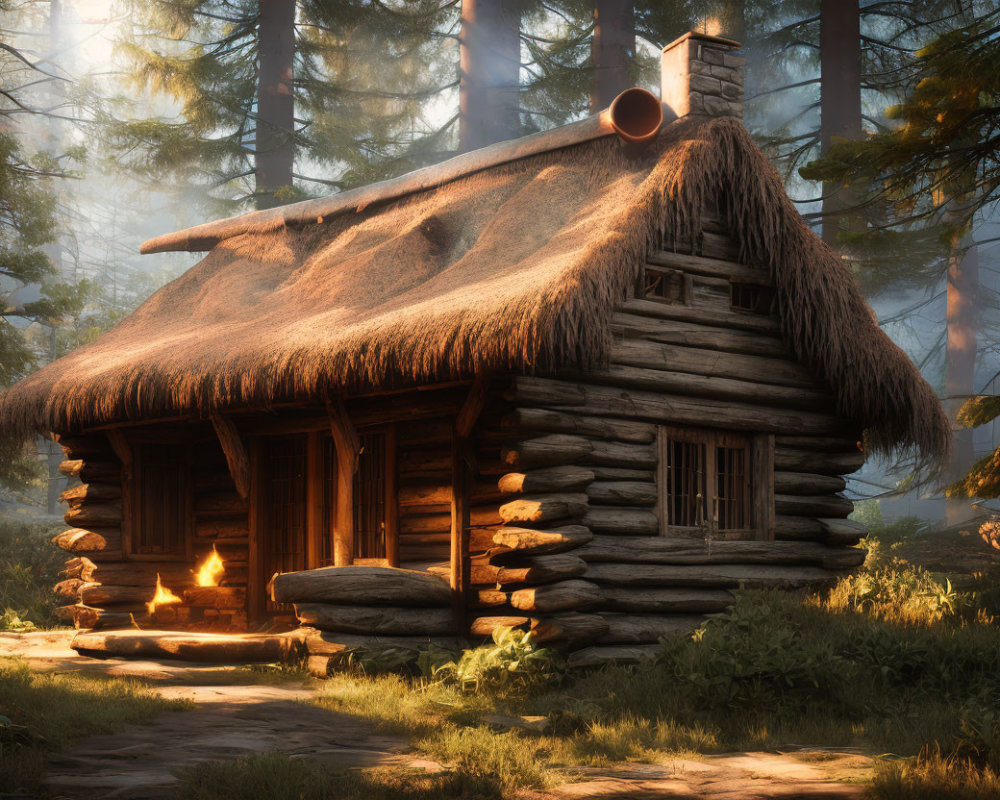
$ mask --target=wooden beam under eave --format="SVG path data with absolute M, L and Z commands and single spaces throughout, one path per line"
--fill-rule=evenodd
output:
M 326 407 L 332 436 L 334 440 L 337 467 L 336 484 L 336 503 L 334 533 L 334 566 L 350 566 L 354 561 L 354 532 L 353 495 L 354 475 L 357 470 L 360 450 L 360 438 L 348 415 L 342 398 L 338 396 L 326 402 Z
M 242 438 L 234 422 L 229 418 L 217 413 L 213 413 L 210 418 L 226 459 L 229 471 L 239 495 L 245 500 L 250 497 L 250 460 Z

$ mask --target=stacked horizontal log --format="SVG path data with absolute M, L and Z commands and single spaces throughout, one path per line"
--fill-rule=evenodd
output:
M 58 469 L 70 478 L 70 486 L 61 496 L 67 507 L 64 520 L 70 528 L 54 536 L 52 542 L 68 554 L 66 567 L 53 591 L 67 603 L 58 609 L 59 618 L 78 627 L 103 627 L 130 624 L 132 613 L 142 613 L 142 600 L 129 600 L 127 595 L 135 591 L 123 589 L 121 597 L 113 597 L 114 591 L 98 594 L 103 582 L 95 574 L 96 569 L 113 570 L 122 563 L 122 466 L 106 436 L 98 435 L 62 437 L 60 441 L 66 457 Z M 130 572 L 130 580 L 136 580 L 136 572 Z
M 276 575 L 269 586 L 274 602 L 293 603 L 296 616 L 303 627 L 303 641 L 308 654 L 310 671 L 326 675 L 331 660 L 335 660 L 351 641 L 356 646 L 367 644 L 385 646 L 384 637 L 399 638 L 412 642 L 445 644 L 461 634 L 452 605 L 452 592 L 446 580 L 427 572 L 375 566 L 324 567 Z
M 70 554 L 54 592 L 68 602 L 58 611 L 64 620 L 81 628 L 106 628 L 136 625 L 202 631 L 245 631 L 247 624 L 246 604 L 248 537 L 247 503 L 236 492 L 222 452 L 210 429 L 193 442 L 195 468 L 192 475 L 195 517 L 192 553 L 175 559 L 127 556 L 122 549 L 122 508 L 123 463 L 107 435 L 97 434 L 62 438 L 67 457 L 60 468 L 63 473 L 82 481 L 62 494 L 68 508 L 65 519 L 73 527 L 57 535 L 52 541 Z M 222 556 L 225 571 L 218 587 L 196 587 L 193 571 L 214 549 Z M 150 614 L 146 605 L 154 595 L 158 575 L 163 585 L 181 598 L 181 602 L 161 605 Z

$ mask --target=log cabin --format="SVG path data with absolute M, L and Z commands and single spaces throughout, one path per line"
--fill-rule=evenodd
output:
M 205 251 L 205 259 L 158 292 L 115 329 L 13 385 L 0 399 L 0 423 L 9 435 L 53 434 L 67 451 L 62 471 L 80 480 L 65 493 L 67 530 L 53 540 L 70 556 L 56 591 L 67 599 L 63 614 L 81 628 L 148 627 L 235 631 L 301 624 L 314 659 L 372 640 L 401 646 L 471 640 L 505 624 L 529 628 L 581 664 L 641 656 L 663 636 L 726 607 L 739 585 L 791 587 L 819 584 L 862 563 L 864 527 L 849 520 L 844 476 L 861 467 L 867 455 L 909 448 L 937 458 L 949 450 L 949 426 L 935 395 L 906 355 L 881 331 L 847 267 L 801 220 L 774 169 L 742 126 L 742 62 L 726 39 L 690 33 L 664 49 L 662 95 L 628 89 L 606 112 L 557 129 L 488 147 L 401 177 L 337 195 L 213 222 L 150 240 L 143 252 Z

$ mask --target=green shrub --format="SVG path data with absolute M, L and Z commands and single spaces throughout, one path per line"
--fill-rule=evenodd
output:
M 728 611 L 707 622 L 687 641 L 667 640 L 657 665 L 672 680 L 685 687 L 688 701 L 694 706 L 714 711 L 739 710 L 751 713 L 758 709 L 780 714 L 800 711 L 818 695 L 834 693 L 841 688 L 847 669 L 840 655 L 823 639 L 806 635 L 797 620 L 775 614 L 775 604 L 765 596 L 746 596 Z
M 64 565 L 64 553 L 50 543 L 50 538 L 60 530 L 47 524 L 0 520 L 0 615 L 0 629 L 19 631 L 52 627 L 59 624 L 54 612 L 59 603 L 52 586 L 59 580 L 58 572 Z
M 525 696 L 553 684 L 560 677 L 562 672 L 552 651 L 536 646 L 533 633 L 502 626 L 492 632 L 493 644 L 465 650 L 457 661 L 452 660 L 434 667 L 432 673 L 435 679 L 455 684 L 465 692 L 486 694 L 492 696 Z
M 877 619 L 908 624 L 931 625 L 956 614 L 961 604 L 968 602 L 955 592 L 948 578 L 942 583 L 925 569 L 892 559 L 886 564 L 867 569 L 840 579 L 823 601 L 825 607 L 832 611 L 851 611 L 860 612 Z

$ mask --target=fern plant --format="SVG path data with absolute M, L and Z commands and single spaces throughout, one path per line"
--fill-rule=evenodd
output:
M 552 684 L 561 672 L 554 652 L 536 645 L 533 632 L 501 626 L 493 631 L 492 644 L 466 650 L 457 661 L 453 660 L 438 666 L 433 672 L 433 677 L 443 682 L 456 684 L 463 692 L 482 693 L 498 696 L 526 695 Z

